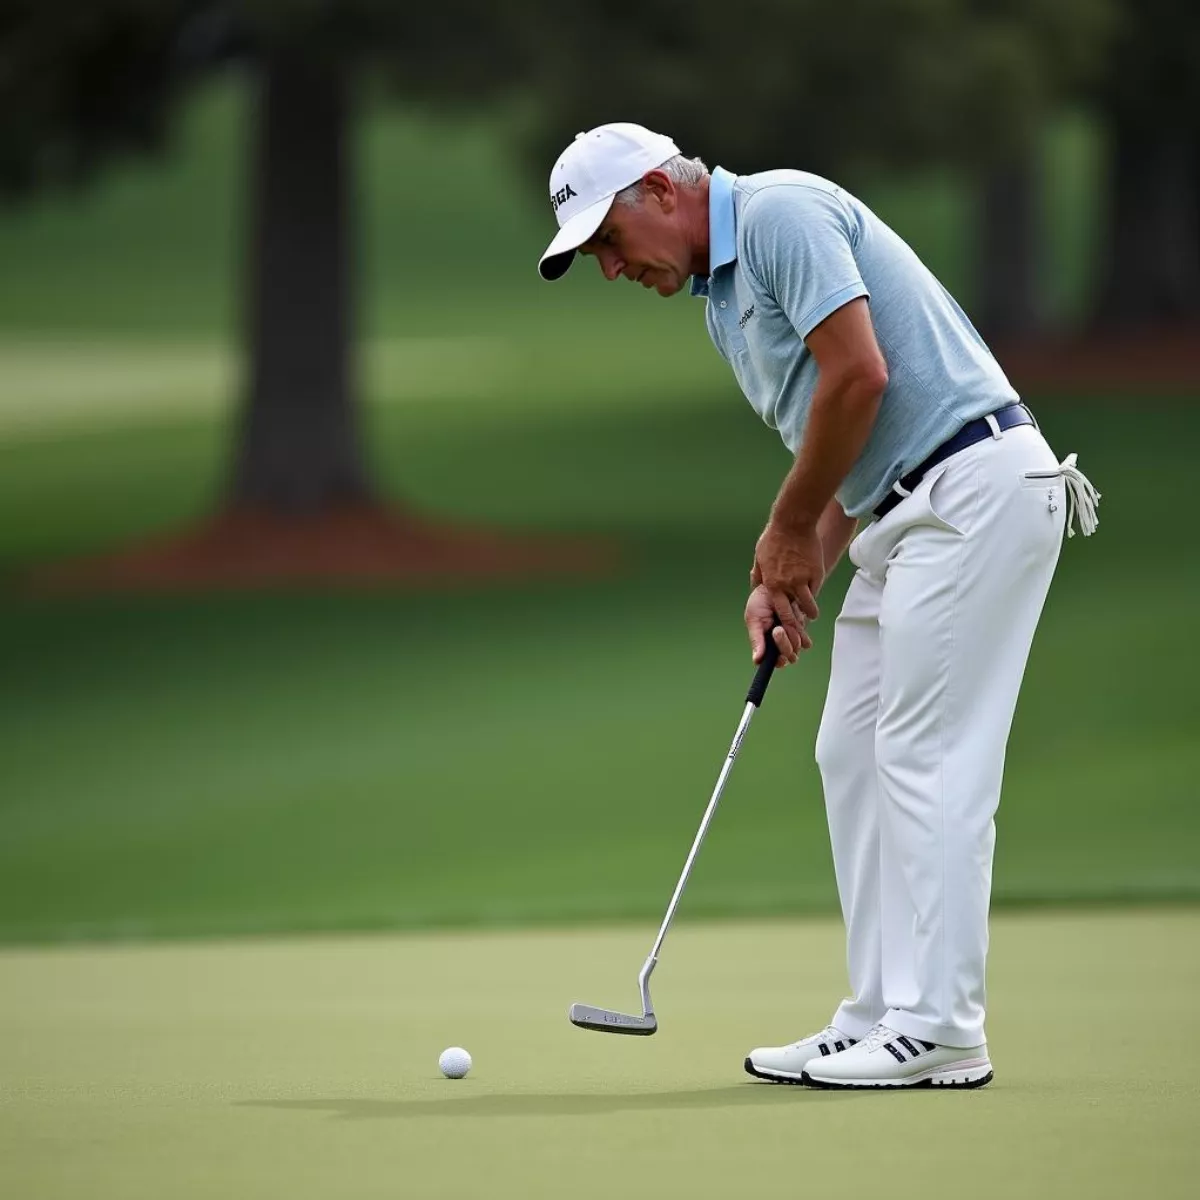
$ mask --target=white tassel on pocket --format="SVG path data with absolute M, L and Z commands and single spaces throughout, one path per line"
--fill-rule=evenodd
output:
M 1085 537 L 1091 536 L 1098 527 L 1097 508 L 1101 495 L 1092 483 L 1076 466 L 1077 453 L 1070 453 L 1055 471 L 1034 471 L 1026 473 L 1026 478 L 1037 479 L 1063 478 L 1068 499 L 1067 537 L 1075 536 L 1074 521 L 1078 514 L 1080 530 Z
M 1064 480 L 1069 500 L 1067 523 L 1068 538 L 1074 536 L 1074 517 L 1078 514 L 1080 530 L 1086 538 L 1094 533 L 1098 526 L 1097 508 L 1101 495 L 1092 483 L 1076 466 L 1077 455 L 1071 452 L 1060 465 L 1059 472 Z

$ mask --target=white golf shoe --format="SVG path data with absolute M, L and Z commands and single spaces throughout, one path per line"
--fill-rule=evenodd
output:
M 856 1046 L 841 1053 L 810 1061 L 804 1070 L 802 1082 L 820 1088 L 869 1088 L 936 1087 L 974 1088 L 986 1085 L 994 1077 L 986 1044 L 970 1048 L 947 1047 L 901 1034 L 883 1025 L 877 1025 Z
M 855 1045 L 855 1041 L 831 1025 L 820 1032 L 786 1046 L 757 1048 L 751 1051 L 744 1064 L 745 1070 L 755 1077 L 777 1082 L 798 1084 L 806 1081 L 802 1077 L 806 1067 L 813 1060 L 825 1061 Z

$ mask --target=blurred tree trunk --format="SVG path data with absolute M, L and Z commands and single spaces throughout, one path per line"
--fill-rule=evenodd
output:
M 264 63 L 253 148 L 247 317 L 249 377 L 233 483 L 233 505 L 280 513 L 312 514 L 369 499 L 352 379 L 351 191 L 346 81 L 335 67 L 283 47 L 270 53 Z
M 1043 333 L 1046 317 L 1039 280 L 1042 246 L 1040 199 L 1040 171 L 1036 153 L 1030 152 L 989 168 L 980 179 L 977 194 L 976 245 L 978 272 L 978 325 L 987 338 L 1008 339 Z
M 1110 127 L 1112 143 L 1108 184 L 1105 243 L 1109 257 L 1096 316 L 1099 324 L 1133 329 L 1159 324 L 1179 324 L 1200 318 L 1200 139 L 1182 132 L 1165 131 L 1115 120 Z

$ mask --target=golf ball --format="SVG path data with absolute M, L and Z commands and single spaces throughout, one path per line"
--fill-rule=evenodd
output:
M 464 1077 L 472 1067 L 472 1059 L 470 1054 L 464 1049 L 460 1047 L 450 1047 L 443 1051 L 439 1058 L 439 1066 L 443 1074 L 449 1078 L 456 1079 Z

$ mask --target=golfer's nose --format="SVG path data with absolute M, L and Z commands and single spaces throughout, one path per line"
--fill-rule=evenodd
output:
M 608 251 L 602 251 L 600 257 L 600 265 L 606 279 L 612 281 L 620 278 L 624 264 L 616 254 Z

